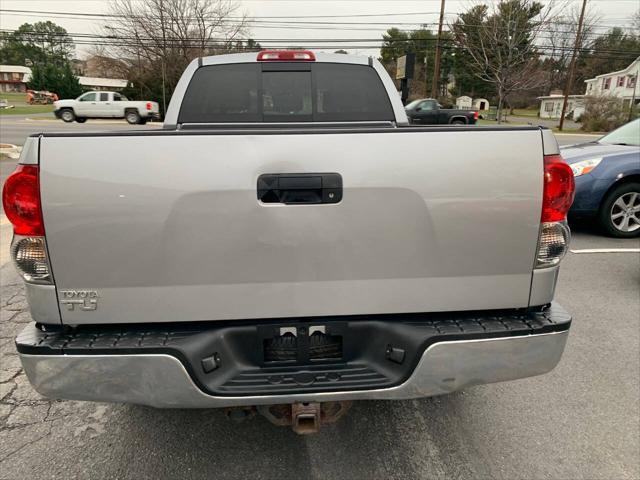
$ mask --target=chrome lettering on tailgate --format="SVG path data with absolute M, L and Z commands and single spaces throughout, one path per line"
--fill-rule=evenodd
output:
M 98 301 L 98 293 L 94 290 L 60 290 L 61 297 L 60 303 L 66 306 L 68 311 L 74 311 L 76 306 L 78 306 L 80 310 L 87 311 L 93 311 L 97 309 Z

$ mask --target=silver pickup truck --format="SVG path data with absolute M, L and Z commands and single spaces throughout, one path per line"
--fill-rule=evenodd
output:
M 95 133 L 45 133 L 28 138 L 17 170 L 5 183 L 2 202 L 15 231 L 10 253 L 24 281 L 33 321 L 15 340 L 22 363 L 33 387 L 45 397 L 144 404 L 159 407 L 228 407 L 231 416 L 243 417 L 259 411 L 276 424 L 292 424 L 297 432 L 311 432 L 342 415 L 354 399 L 408 399 L 449 393 L 473 385 L 516 379 L 546 373 L 560 361 L 572 318 L 553 299 L 559 266 L 571 236 L 565 222 L 575 183 L 550 130 L 527 126 L 507 128 L 475 126 L 411 127 L 391 79 L 375 58 L 304 51 L 271 51 L 200 58 L 188 66 L 173 95 L 163 130 Z

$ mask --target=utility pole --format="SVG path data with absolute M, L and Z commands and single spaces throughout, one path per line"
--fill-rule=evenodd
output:
M 581 46 L 581 38 L 584 16 L 587 4 L 587 0 L 583 0 L 583 2 L 577 30 L 575 43 L 571 60 L 569 73 L 564 93 L 563 105 L 558 129 L 562 132 L 568 101 L 568 97 L 571 92 L 573 85 L 578 48 Z
M 166 53 L 166 35 L 164 19 L 164 4 L 163 0 L 160 0 L 160 17 L 162 33 L 163 44 L 162 53 L 162 83 L 163 115 L 162 113 L 163 119 L 166 114 L 166 100 L 165 79 L 166 75 L 165 71 Z
M 424 65 L 424 73 L 425 77 L 424 82 L 425 91 L 424 95 L 426 98 L 429 94 L 428 81 L 428 50 L 427 48 L 428 44 L 425 44 Z M 428 30 L 428 24 L 422 24 L 422 28 L 426 30 L 427 28 Z
M 443 25 L 443 21 L 445 6 L 445 0 L 441 0 L 441 5 L 439 21 L 438 33 L 436 41 L 436 45 L 434 67 L 434 71 L 432 84 L 431 97 L 436 99 L 437 95 L 439 77 L 440 73 L 440 57 L 441 59 L 440 44 L 441 38 Z
M 628 121 L 630 122 L 633 118 L 633 113 L 635 105 L 636 95 L 636 91 L 638 88 L 638 73 L 636 73 L 634 77 L 629 77 L 634 79 L 634 84 L 633 82 L 634 88 L 630 105 L 629 112 Z
M 424 62 L 425 74 L 425 98 L 428 94 L 428 56 L 425 52 Z

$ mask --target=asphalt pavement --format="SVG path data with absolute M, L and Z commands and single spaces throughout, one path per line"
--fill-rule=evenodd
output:
M 0 143 L 7 143 L 17 145 L 23 145 L 26 138 L 30 135 L 36 133 L 67 132 L 84 132 L 128 130 L 136 129 L 159 128 L 161 124 L 153 122 L 146 125 L 129 125 L 123 120 L 88 120 L 85 124 L 71 123 L 65 123 L 54 118 L 52 114 L 39 114 L 26 117 L 10 115 L 0 115 Z M 562 144 L 578 143 L 595 139 L 599 135 L 571 134 L 558 136 L 558 140 Z
M 290 429 L 273 426 L 260 416 L 240 424 L 229 421 L 221 410 L 159 410 L 142 406 L 49 400 L 41 397 L 31 388 L 19 364 L 12 339 L 30 320 L 20 279 L 4 255 L 0 266 L 0 479 L 145 479 L 149 478 L 360 479 L 630 479 L 640 479 L 640 255 L 636 253 L 569 253 L 563 263 L 555 299 L 575 317 L 566 349 L 559 366 L 549 374 L 528 379 L 470 388 L 450 395 L 410 401 L 357 401 L 346 417 L 311 436 L 296 436 Z M 572 251 L 593 248 L 640 248 L 640 240 L 612 240 L 582 227 L 574 230 Z M 9 248 L 4 233 L 11 227 L 2 223 L 2 252 Z M 584 141 L 584 137 L 558 137 L 561 143 Z M 14 165 L 4 160 L 0 165 L 2 175 Z
M 0 143 L 7 143 L 17 145 L 23 145 L 26 138 L 30 135 L 36 133 L 69 132 L 82 132 L 113 131 L 122 130 L 127 131 L 141 129 L 157 128 L 162 125 L 156 122 L 152 122 L 145 125 L 130 125 L 124 120 L 117 119 L 111 120 L 88 120 L 83 124 L 75 123 L 66 123 L 57 119 L 51 114 L 33 114 L 28 116 L 8 115 L 4 115 L 0 116 Z

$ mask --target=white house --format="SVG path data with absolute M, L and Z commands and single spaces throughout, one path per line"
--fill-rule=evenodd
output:
M 622 70 L 603 74 L 591 79 L 585 80 L 586 86 L 586 90 L 585 94 L 589 96 L 612 95 L 621 98 L 624 106 L 629 107 L 633 101 L 636 104 L 640 103 L 640 88 L 638 80 L 640 73 L 640 56 L 629 65 L 629 66 Z
M 584 95 L 570 95 L 568 99 L 567 112 L 567 118 L 578 119 L 584 111 L 584 97 L 593 96 L 612 95 L 620 98 L 627 109 L 633 101 L 635 105 L 640 103 L 640 88 L 638 80 L 640 72 L 640 56 L 635 61 L 623 70 L 603 74 L 591 79 L 585 80 L 586 88 Z M 562 111 L 563 95 L 561 91 L 552 91 L 550 95 L 537 98 L 541 101 L 539 114 L 540 118 L 559 119 Z
M 550 95 L 538 97 L 541 102 L 539 113 L 539 118 L 552 119 L 559 119 L 561 115 L 564 97 L 562 91 L 558 90 L 554 90 Z M 569 95 L 567 105 L 566 114 L 565 118 L 578 119 L 584 112 L 584 95 Z

